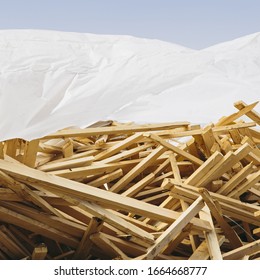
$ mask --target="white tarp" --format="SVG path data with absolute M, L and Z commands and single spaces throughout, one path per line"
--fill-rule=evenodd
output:
M 156 40 L 141 39 L 129 36 L 115 36 L 31 30 L 2 30 L 0 36 L 0 140 L 18 137 L 29 139 L 36 138 L 69 126 L 84 126 L 100 120 L 111 119 L 122 121 L 134 121 L 139 123 L 177 121 L 189 121 L 195 123 L 208 123 L 236 110 L 231 107 L 235 101 L 243 99 L 247 103 L 258 101 L 260 96 L 260 34 L 254 34 L 229 42 L 221 44 L 199 51 L 190 49 L 177 45 Z

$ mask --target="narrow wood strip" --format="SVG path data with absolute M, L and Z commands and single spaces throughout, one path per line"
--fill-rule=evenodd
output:
M 199 197 L 188 209 L 183 212 L 180 216 L 163 234 L 156 240 L 155 244 L 148 249 L 143 259 L 154 259 L 157 255 L 163 251 L 163 250 L 177 234 L 183 230 L 183 229 L 197 213 L 201 210 L 204 205 L 203 201 L 201 197 Z
M 187 127 L 189 124 L 189 122 L 176 122 L 174 123 L 167 123 L 155 124 L 141 125 L 119 126 L 99 127 L 95 128 L 77 129 L 73 129 L 61 130 L 55 133 L 43 137 L 43 139 L 65 138 L 70 137 L 86 137 L 96 135 L 112 134 L 129 133 L 149 131 L 163 130 L 168 129 L 172 129 L 180 127 Z

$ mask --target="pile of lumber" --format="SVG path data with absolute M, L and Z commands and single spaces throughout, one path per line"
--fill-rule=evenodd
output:
M 240 101 L 235 103 L 234 113 L 204 127 L 186 122 L 141 125 L 111 121 L 101 121 L 85 129 L 67 128 L 42 138 L 29 141 L 21 139 L 12 139 L 0 143 L 0 259 L 158 259 L 162 260 L 251 259 L 260 259 L 260 133 L 257 126 L 260 125 L 260 116 L 254 109 L 256 103 L 248 105 Z

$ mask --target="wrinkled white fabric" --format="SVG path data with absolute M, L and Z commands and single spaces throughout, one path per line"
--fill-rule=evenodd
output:
M 216 120 L 222 116 L 237 111 L 231 107 L 235 101 L 242 99 L 247 103 L 258 101 L 260 96 L 260 34 L 254 34 L 198 51 L 162 41 L 143 39 L 127 36 L 84 34 L 37 30 L 1 30 L 0 38 L 0 140 L 19 137 L 27 139 L 37 138 L 68 126 L 76 126 L 83 127 L 100 120 L 111 119 L 122 121 L 134 121 L 138 123 L 177 121 L 189 121 L 195 123 L 207 123 Z

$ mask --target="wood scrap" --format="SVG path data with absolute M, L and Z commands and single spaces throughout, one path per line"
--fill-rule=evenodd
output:
M 103 259 L 154 259 L 173 260 L 238 259 L 248 260 L 259 259 L 260 197 L 260 148 L 259 115 L 254 108 L 258 102 L 249 105 L 239 100 L 234 105 L 236 112 L 204 127 L 183 122 L 141 125 L 130 123 L 125 124 L 114 121 L 102 121 L 84 129 L 67 128 L 43 137 L 29 141 L 22 139 L 8 139 L 0 143 L 0 259 L 54 259 L 86 259 L 98 260 Z M 245 116 L 251 119 L 248 123 Z

